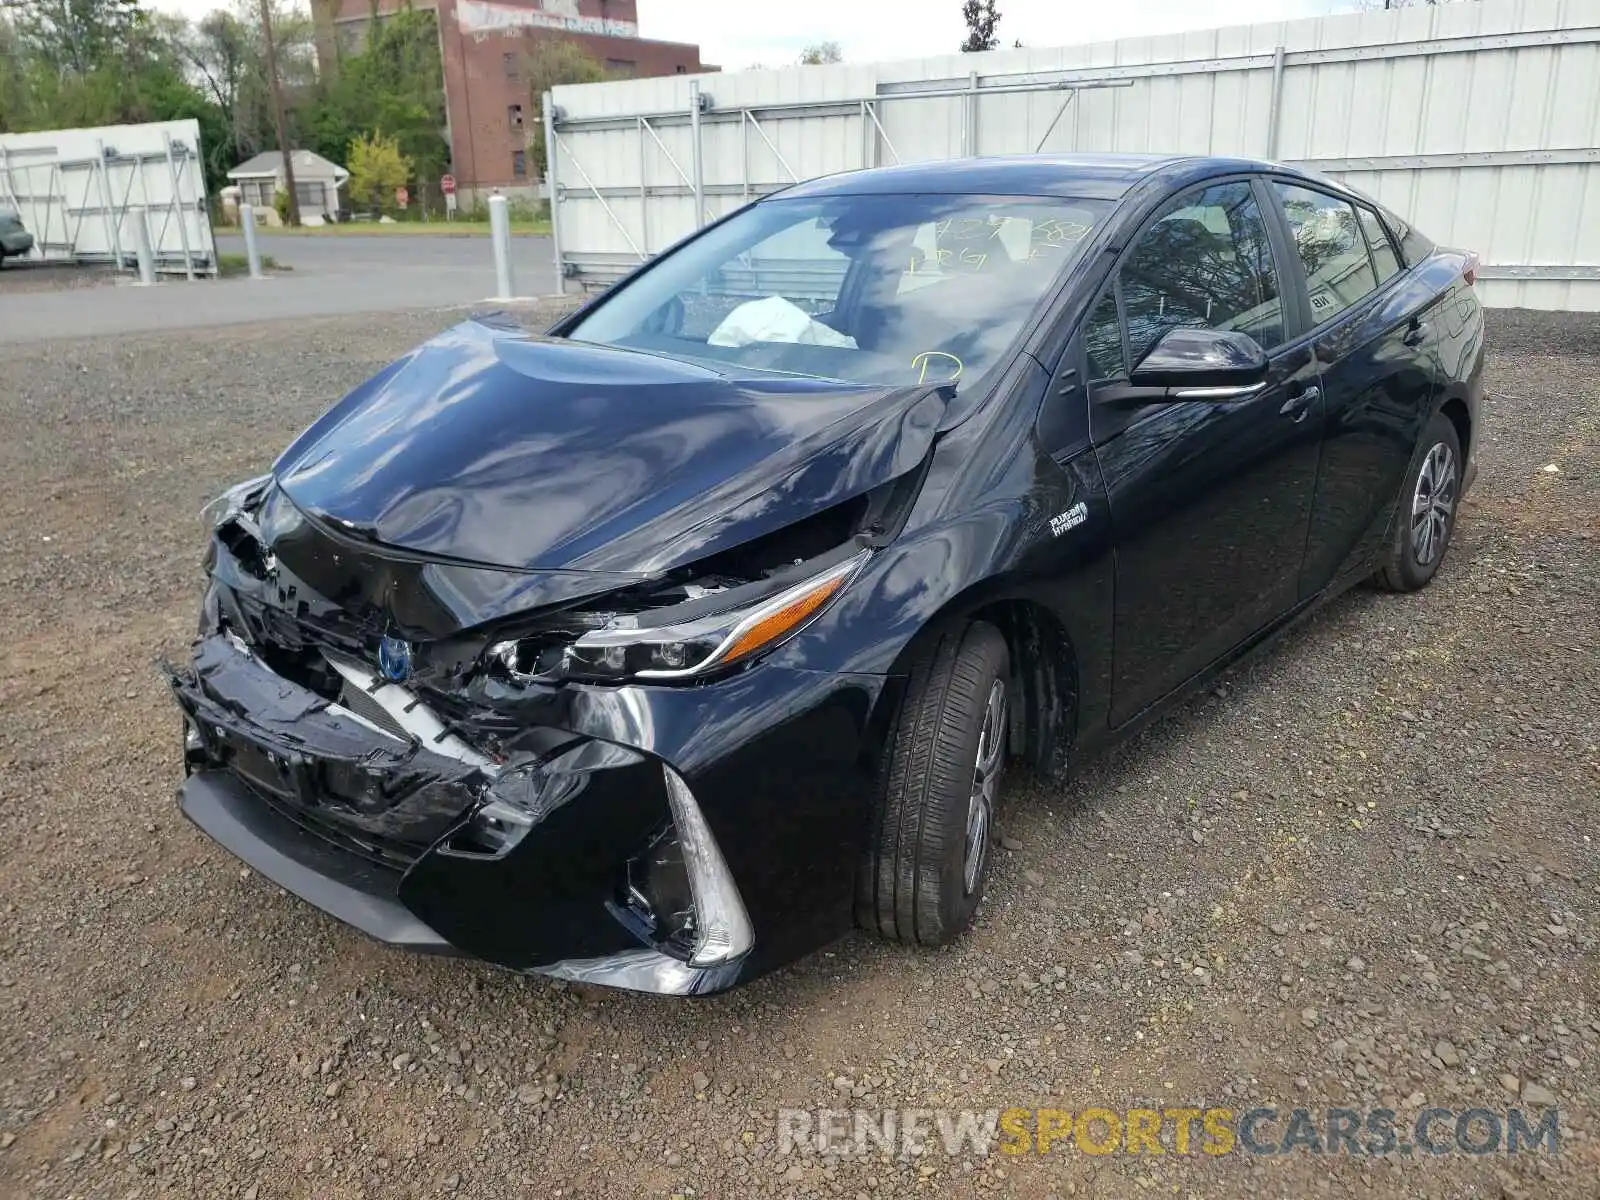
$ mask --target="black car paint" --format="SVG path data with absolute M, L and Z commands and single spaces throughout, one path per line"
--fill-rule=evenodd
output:
M 304 433 L 273 465 L 282 490 L 307 514 L 375 542 L 449 560 L 541 572 L 597 572 L 645 579 L 754 537 L 908 471 L 925 456 L 946 404 L 938 386 L 886 388 L 788 376 L 731 378 L 710 369 L 651 353 L 530 337 L 522 330 L 468 322 L 427 343 L 394 370 L 362 387 Z M 469 615 L 478 621 L 501 615 L 478 608 Z
M 1291 337 L 1269 355 L 1268 389 L 1243 403 L 1169 402 L 1101 407 L 1085 386 L 1077 324 L 1145 218 L 1174 193 L 1203 180 L 1284 169 L 1228 160 L 1115 160 L 1076 165 L 1041 159 L 944 164 L 817 180 L 795 190 L 908 189 L 1121 196 L 1121 201 L 1020 336 L 1016 355 L 960 392 L 707 378 L 699 367 L 561 341 L 585 310 L 534 340 L 504 329 L 462 328 L 394 365 L 334 408 L 279 459 L 280 498 L 262 518 L 262 537 L 276 559 L 271 580 L 243 568 L 226 545 L 213 544 L 213 608 L 243 621 L 304 623 L 367 654 L 378 634 L 398 629 L 430 648 L 472 653 L 495 625 L 534 608 L 578 603 L 758 536 L 896 478 L 920 478 L 913 503 L 849 587 L 807 627 L 751 667 L 696 686 L 537 685 L 505 705 L 500 734 L 513 757 L 557 778 L 561 803 L 509 853 L 487 856 L 462 842 L 472 805 L 449 814 L 418 791 L 392 810 L 388 835 L 431 847 L 392 877 L 395 902 L 457 948 L 518 969 L 602 960 L 569 976 L 628 982 L 605 969 L 640 946 L 610 905 L 618 860 L 663 817 L 659 762 L 686 779 L 725 853 L 756 930 L 755 949 L 737 964 L 661 988 L 696 993 L 734 985 L 823 944 L 849 928 L 854 875 L 885 736 L 911 655 L 942 622 L 982 616 L 1003 628 L 1019 662 L 1016 747 L 1051 771 L 1131 729 L 1307 609 L 1372 569 L 1423 423 L 1447 403 L 1475 423 L 1482 367 L 1481 315 L 1459 280 L 1462 256 L 1439 251 L 1325 326 L 1311 328 L 1300 280 L 1285 307 Z M 211 788 L 232 751 L 197 758 L 192 816 L 243 857 L 265 857 L 260 837 L 221 822 Z M 180 671 L 173 688 L 191 715 L 211 704 L 246 726 L 248 709 Z M 325 795 L 291 816 L 295 829 L 352 818 Z M 614 481 L 579 513 L 561 503 L 601 479 Z M 665 465 L 685 487 L 655 495 L 646 475 Z M 468 416 L 421 437 L 440 404 Z M 681 428 L 665 449 L 650 441 L 653 418 Z M 1083 520 L 1060 537 L 1050 519 L 1083 504 Z M 811 390 L 815 411 L 779 400 L 784 386 Z M 529 404 L 530 375 L 562 405 Z M 633 381 L 634 401 L 607 375 L 612 369 Z M 319 904 L 315 871 L 296 888 Z M 584 422 L 620 420 L 615 437 Z M 703 381 L 706 412 L 687 397 Z M 202 638 L 201 659 L 222 649 Z

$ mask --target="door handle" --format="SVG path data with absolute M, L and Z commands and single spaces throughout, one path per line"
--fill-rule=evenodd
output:
M 1280 415 L 1292 416 L 1293 420 L 1297 423 L 1303 420 L 1309 412 L 1312 405 L 1320 396 L 1320 388 L 1316 385 L 1309 385 L 1285 401 L 1279 411 Z
M 1427 322 L 1414 318 L 1410 322 L 1407 332 L 1402 336 L 1402 343 L 1410 347 L 1414 347 L 1420 344 L 1426 335 L 1428 328 Z

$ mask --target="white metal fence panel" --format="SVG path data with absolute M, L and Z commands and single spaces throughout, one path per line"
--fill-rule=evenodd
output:
M 1056 48 L 1035 48 L 857 66 L 803 67 L 572 86 L 553 90 L 553 165 L 558 273 L 585 286 L 602 286 L 703 223 L 796 180 L 865 167 L 984 154 L 1084 151 L 1168 152 L 1266 157 L 1305 165 L 1345 179 L 1413 220 L 1435 240 L 1476 250 L 1484 257 L 1481 291 L 1488 305 L 1600 311 L 1600 0 L 1481 0 Z
M 128 269 L 135 265 L 138 221 L 145 223 L 157 271 L 190 275 L 216 273 L 216 255 L 206 198 L 198 122 L 193 119 L 169 122 L 0 135 L 0 202 L 16 207 L 35 240 L 35 255 L 51 261 L 117 264 Z

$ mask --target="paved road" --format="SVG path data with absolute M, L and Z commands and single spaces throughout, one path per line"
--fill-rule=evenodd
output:
M 493 291 L 493 258 L 487 236 L 364 235 L 357 234 L 307 235 L 260 233 L 257 238 L 259 250 L 299 273 L 346 273 L 376 269 L 399 272 L 420 271 L 419 281 L 437 277 L 440 272 L 465 275 L 481 287 L 486 279 Z M 546 285 L 552 276 L 551 244 L 548 238 L 518 235 L 514 237 L 515 268 L 522 290 L 536 280 Z M 221 253 L 244 254 L 243 236 L 229 234 L 216 238 Z
M 142 289 L 121 278 L 115 285 L 59 291 L 35 291 L 6 286 L 12 267 L 0 279 L 0 342 L 217 326 L 280 318 L 318 316 L 475 304 L 489 300 L 496 288 L 490 243 L 486 237 L 261 235 L 260 250 L 291 270 L 260 281 L 234 279 L 186 283 L 180 280 Z M 554 291 L 550 239 L 518 235 L 513 242 L 517 291 L 523 295 L 544 295 Z M 243 253 L 242 238 L 227 236 L 217 238 L 220 253 Z

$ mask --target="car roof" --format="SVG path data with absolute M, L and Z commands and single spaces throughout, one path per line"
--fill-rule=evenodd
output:
M 1146 178 L 1161 172 L 1175 186 L 1223 172 L 1254 170 L 1309 177 L 1305 172 L 1283 164 L 1233 157 L 1144 154 L 1090 154 L 1086 153 L 1001 156 L 922 162 L 835 174 L 801 183 L 775 194 L 784 198 L 907 193 L 1051 196 L 1117 200 Z

